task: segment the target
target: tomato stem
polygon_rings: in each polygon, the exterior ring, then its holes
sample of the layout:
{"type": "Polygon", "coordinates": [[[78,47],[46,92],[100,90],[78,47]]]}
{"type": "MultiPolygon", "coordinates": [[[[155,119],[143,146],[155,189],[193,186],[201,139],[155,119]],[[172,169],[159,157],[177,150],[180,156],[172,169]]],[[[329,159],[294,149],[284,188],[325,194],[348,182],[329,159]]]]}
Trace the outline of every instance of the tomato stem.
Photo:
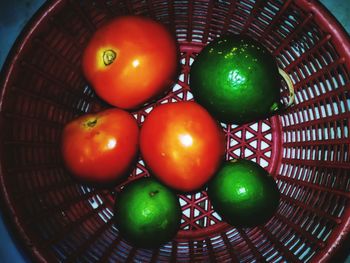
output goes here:
{"type": "Polygon", "coordinates": [[[110,49],[104,51],[102,56],[104,64],[106,65],[104,66],[107,66],[111,64],[112,64],[116,57],[117,56],[115,51],[110,49]]]}
{"type": "Polygon", "coordinates": [[[95,118],[95,119],[87,121],[86,123],[86,127],[87,126],[91,128],[94,127],[97,123],[97,118],[95,118]]]}

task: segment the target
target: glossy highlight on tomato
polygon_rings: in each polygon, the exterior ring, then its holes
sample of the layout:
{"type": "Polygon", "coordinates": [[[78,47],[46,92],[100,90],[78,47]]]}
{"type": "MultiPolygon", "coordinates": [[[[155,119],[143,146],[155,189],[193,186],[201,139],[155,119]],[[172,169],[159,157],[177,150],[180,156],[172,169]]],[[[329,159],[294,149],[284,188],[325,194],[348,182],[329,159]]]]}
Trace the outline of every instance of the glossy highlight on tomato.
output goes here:
{"type": "Polygon", "coordinates": [[[183,192],[190,192],[200,189],[213,175],[222,163],[225,152],[225,138],[220,126],[204,108],[194,102],[177,102],[160,105],[153,109],[146,119],[141,129],[140,138],[140,150],[146,164],[158,179],[168,186],[183,192]]]}
{"type": "Polygon", "coordinates": [[[122,178],[128,175],[136,157],[138,152],[139,129],[136,121],[130,113],[120,109],[108,109],[98,113],[84,115],[73,120],[65,125],[62,135],[61,148],[62,155],[65,165],[74,177],[80,181],[97,185],[106,185],[118,182],[122,178]]]}
{"type": "Polygon", "coordinates": [[[178,69],[178,50],[176,40],[164,26],[158,22],[145,17],[128,15],[117,17],[99,28],[94,34],[90,40],[83,54],[82,65],[84,75],[99,96],[104,100],[110,104],[125,109],[135,109],[166,92],[170,88],[178,69]]]}

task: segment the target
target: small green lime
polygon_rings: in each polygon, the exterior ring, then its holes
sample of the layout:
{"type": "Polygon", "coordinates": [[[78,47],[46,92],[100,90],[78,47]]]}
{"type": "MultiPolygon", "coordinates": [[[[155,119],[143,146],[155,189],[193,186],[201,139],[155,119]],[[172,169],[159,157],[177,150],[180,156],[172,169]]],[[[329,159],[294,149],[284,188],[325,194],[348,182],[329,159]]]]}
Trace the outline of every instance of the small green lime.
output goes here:
{"type": "Polygon", "coordinates": [[[190,87],[195,100],[204,107],[215,117],[222,122],[240,124],[258,120],[264,118],[276,113],[276,108],[280,107],[280,93],[281,79],[275,58],[271,54],[262,44],[246,36],[238,35],[231,35],[218,38],[207,45],[198,55],[191,66],[190,75],[190,87]]]}
{"type": "Polygon", "coordinates": [[[273,177],[268,174],[268,172],[259,165],[251,161],[242,159],[238,159],[230,162],[225,162],[221,168],[214,177],[208,184],[208,195],[212,203],[214,209],[226,221],[233,226],[242,227],[251,227],[266,223],[274,214],[278,208],[280,195],[277,185],[273,177]]]}
{"type": "Polygon", "coordinates": [[[115,220],[116,226],[120,232],[121,236],[137,247],[148,248],[154,248],[174,238],[180,226],[182,212],[178,197],[168,188],[153,178],[143,178],[128,184],[116,198],[115,207],[115,220]]]}

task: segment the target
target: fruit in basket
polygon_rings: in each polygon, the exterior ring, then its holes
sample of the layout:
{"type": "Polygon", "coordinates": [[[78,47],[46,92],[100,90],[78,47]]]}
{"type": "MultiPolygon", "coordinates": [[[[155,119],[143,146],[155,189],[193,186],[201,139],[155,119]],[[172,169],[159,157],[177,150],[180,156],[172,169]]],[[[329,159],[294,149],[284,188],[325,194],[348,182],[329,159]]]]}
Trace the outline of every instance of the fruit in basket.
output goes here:
{"type": "Polygon", "coordinates": [[[174,238],[180,226],[182,213],[178,197],[174,192],[153,178],[142,178],[130,183],[117,195],[115,205],[115,212],[114,217],[116,226],[120,232],[121,236],[137,247],[148,248],[154,248],[174,238]]]}
{"type": "Polygon", "coordinates": [[[139,129],[136,121],[130,113],[120,109],[108,109],[101,112],[92,114],[86,114],[75,119],[70,122],[64,127],[62,135],[61,148],[62,155],[65,165],[75,178],[83,182],[103,185],[116,182],[128,174],[136,158],[138,151],[139,129]]]}
{"type": "Polygon", "coordinates": [[[238,227],[251,227],[266,223],[274,214],[278,208],[280,195],[277,185],[273,178],[268,172],[255,162],[243,159],[229,161],[225,162],[218,172],[208,184],[208,196],[212,203],[214,209],[226,221],[232,225],[238,227]]]}
{"type": "Polygon", "coordinates": [[[219,125],[206,110],[195,102],[175,102],[161,105],[153,109],[146,118],[141,129],[140,136],[140,150],[146,164],[158,179],[168,186],[180,191],[187,192],[197,190],[203,186],[217,170],[222,162],[225,152],[225,137],[219,125]]]}
{"type": "Polygon", "coordinates": [[[84,75],[99,96],[104,100],[112,105],[126,109],[133,109],[141,106],[152,99],[164,93],[170,88],[178,68],[178,54],[176,41],[166,28],[161,24],[151,19],[139,16],[132,16],[131,15],[117,17],[99,28],[94,34],[90,40],[83,54],[82,66],[84,75]]]}
{"type": "Polygon", "coordinates": [[[222,122],[240,124],[246,123],[264,118],[275,112],[280,106],[280,94],[281,80],[276,61],[270,52],[260,43],[246,36],[236,35],[231,35],[218,38],[209,44],[200,52],[191,66],[190,75],[190,87],[193,93],[195,100],[203,106],[219,120],[222,122]]]}

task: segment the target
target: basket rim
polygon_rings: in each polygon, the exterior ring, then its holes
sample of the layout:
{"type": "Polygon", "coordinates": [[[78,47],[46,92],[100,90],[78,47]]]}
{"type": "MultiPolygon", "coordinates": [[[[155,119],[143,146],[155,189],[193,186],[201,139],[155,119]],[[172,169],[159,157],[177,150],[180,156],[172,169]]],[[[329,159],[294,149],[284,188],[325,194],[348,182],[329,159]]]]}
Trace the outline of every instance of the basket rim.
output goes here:
{"type": "MultiPolygon", "coordinates": [[[[4,169],[1,161],[6,153],[0,148],[0,197],[1,195],[0,207],[3,214],[3,219],[10,232],[11,236],[15,242],[19,251],[24,251],[26,257],[36,262],[47,262],[46,258],[55,258],[53,252],[47,250],[43,251],[38,249],[34,240],[30,240],[30,228],[25,226],[21,218],[17,214],[10,195],[7,190],[6,183],[4,179],[4,169]]],[[[5,124],[1,115],[3,111],[3,103],[12,73],[14,69],[14,65],[18,62],[19,55],[29,41],[30,42],[34,32],[44,19],[48,19],[52,13],[58,10],[69,0],[48,0],[39,8],[22,29],[6,58],[0,72],[0,126],[5,124]]],[[[345,29],[335,17],[322,3],[317,0],[295,0],[295,4],[305,11],[312,12],[317,23],[329,33],[332,37],[333,42],[340,54],[346,67],[350,70],[350,36],[345,29]]],[[[348,217],[335,228],[340,230],[340,235],[335,231],[328,237],[327,244],[322,250],[311,258],[311,262],[326,262],[335,257],[346,258],[348,255],[348,244],[350,240],[350,209],[346,209],[345,217],[348,217]]],[[[0,130],[0,140],[4,138],[0,130]]]]}
{"type": "MultiPolygon", "coordinates": [[[[17,214],[4,180],[4,170],[2,162],[3,156],[7,154],[0,148],[0,197],[0,207],[3,214],[3,220],[16,247],[21,253],[25,255],[25,259],[29,259],[34,262],[47,262],[46,258],[55,258],[54,254],[50,251],[46,250],[39,250],[34,240],[30,239],[30,228],[24,225],[21,218],[17,214]]],[[[6,58],[0,73],[0,127],[5,124],[2,117],[3,109],[3,103],[9,84],[8,84],[15,65],[18,61],[20,53],[28,42],[30,42],[34,32],[43,20],[48,19],[50,14],[51,14],[55,11],[57,7],[61,6],[68,0],[48,0],[43,3],[25,25],[19,34],[11,48],[6,58]]],[[[3,141],[3,134],[0,130],[0,140],[3,141]]]]}
{"type": "Polygon", "coordinates": [[[325,28],[332,37],[333,42],[338,50],[336,51],[341,51],[341,54],[344,59],[343,61],[346,65],[350,71],[350,36],[347,32],[343,26],[329,10],[318,0],[295,0],[295,3],[306,11],[309,11],[315,15],[315,19],[319,25],[325,28]]]}
{"type": "MultiPolygon", "coordinates": [[[[296,4],[305,10],[312,12],[315,16],[316,22],[328,31],[328,33],[332,35],[333,42],[341,56],[346,67],[350,72],[350,36],[345,29],[330,11],[318,0],[295,0],[296,4]]],[[[350,240],[350,209],[348,208],[344,217],[348,219],[340,223],[335,229],[341,229],[340,234],[333,230],[327,241],[327,245],[318,253],[311,258],[311,262],[329,262],[332,258],[345,259],[349,254],[348,246],[347,245],[350,240]]]]}

